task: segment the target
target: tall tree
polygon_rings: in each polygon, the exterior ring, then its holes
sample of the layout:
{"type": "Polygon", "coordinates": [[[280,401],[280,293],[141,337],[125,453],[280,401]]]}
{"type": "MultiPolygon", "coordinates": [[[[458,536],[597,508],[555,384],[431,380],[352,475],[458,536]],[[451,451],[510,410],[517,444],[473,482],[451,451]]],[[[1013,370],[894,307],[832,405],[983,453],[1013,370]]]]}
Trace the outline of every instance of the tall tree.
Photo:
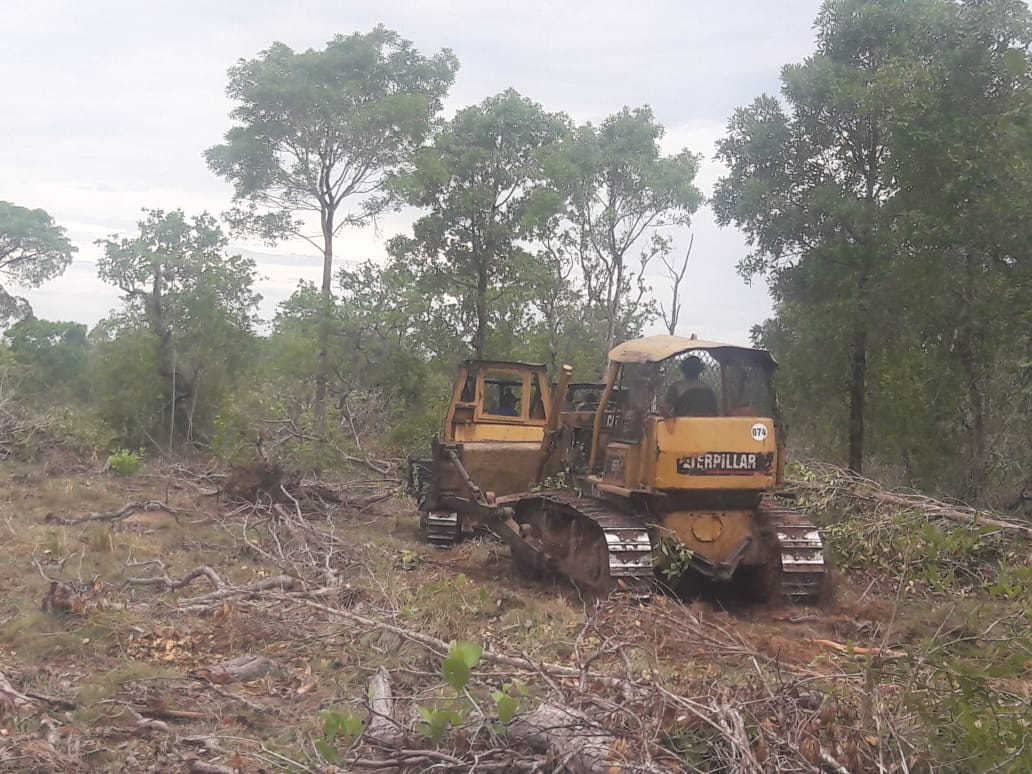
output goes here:
{"type": "MultiPolygon", "coordinates": [[[[57,225],[49,214],[41,209],[29,209],[0,200],[0,274],[22,286],[37,287],[46,281],[62,274],[72,261],[73,253],[77,250],[65,236],[65,229],[57,225]]],[[[24,318],[31,314],[31,309],[24,299],[10,295],[4,288],[0,286],[0,319],[24,318]]]]}
{"type": "Polygon", "coordinates": [[[963,437],[965,470],[955,477],[964,487],[956,492],[972,500],[981,499],[993,468],[1020,468],[1027,459],[1027,443],[1004,445],[1008,423],[1032,423],[1032,416],[1015,414],[1013,408],[1020,404],[1019,365],[1032,349],[1032,264],[1027,251],[1032,238],[1032,71],[1028,49],[1032,40],[1032,14],[1024,3],[1011,0],[941,4],[940,39],[947,41],[928,56],[900,61],[893,79],[898,96],[891,141],[897,149],[901,187],[900,204],[912,257],[893,286],[902,291],[894,297],[916,342],[913,351],[937,387],[929,393],[932,406],[951,405],[953,421],[939,431],[963,437]]]}
{"type": "Polygon", "coordinates": [[[930,16],[926,0],[832,0],[824,4],[817,20],[817,52],[803,63],[782,68],[783,103],[767,94],[733,113],[726,137],[718,143],[718,155],[731,170],[716,186],[712,203],[720,225],[738,224],[755,251],[738,265],[743,276],[765,275],[771,280],[776,298],[809,307],[835,311],[833,327],[824,330],[842,356],[845,396],[848,407],[848,466],[856,472],[862,471],[865,439],[865,402],[868,392],[868,358],[873,339],[880,335],[877,299],[887,268],[897,251],[893,201],[899,186],[888,144],[888,124],[893,106],[881,77],[899,42],[917,35],[930,16]]]}
{"type": "Polygon", "coordinates": [[[141,345],[151,344],[162,406],[157,412],[164,429],[181,440],[192,441],[196,438],[195,412],[202,383],[211,399],[203,405],[210,409],[229,379],[229,371],[243,359],[260,297],[252,291],[256,267],[252,259],[226,254],[228,241],[217,222],[207,212],[189,219],[182,211],[144,210],[145,216],[139,223],[139,234],[131,238],[113,236],[98,242],[105,250],[97,265],[100,278],[122,290],[124,306],[121,312],[100,327],[115,336],[129,331],[141,345]]]}
{"type": "Polygon", "coordinates": [[[321,290],[327,309],[319,333],[318,370],[314,401],[316,416],[322,416],[328,375],[327,352],[333,271],[334,239],[342,228],[366,225],[390,204],[383,185],[387,175],[405,163],[426,138],[459,63],[448,49],[426,58],[396,33],[380,25],[370,32],[335,36],[322,51],[297,52],[278,42],[252,60],[242,60],[229,71],[228,95],[239,104],[230,113],[237,124],[226,133],[225,142],[204,152],[209,168],[234,185],[234,200],[239,204],[231,219],[235,227],[273,242],[294,236],[306,239],[321,251],[324,260],[321,290]]]}
{"type": "Polygon", "coordinates": [[[548,112],[511,89],[474,106],[461,110],[435,138],[431,146],[416,155],[413,171],[394,180],[393,187],[408,204],[429,209],[429,213],[414,223],[413,236],[394,239],[389,248],[397,260],[413,263],[430,293],[455,299],[457,316],[475,357],[483,357],[493,321],[505,296],[509,300],[529,283],[525,271],[532,259],[519,240],[527,235],[524,220],[534,187],[542,181],[541,150],[557,144],[568,132],[566,117],[548,112]]]}
{"type": "Polygon", "coordinates": [[[553,235],[548,241],[553,255],[567,254],[577,264],[589,304],[600,311],[605,321],[604,351],[608,351],[620,336],[621,321],[651,296],[643,274],[651,259],[668,254],[672,245],[663,228],[690,225],[691,217],[703,201],[701,193],[694,183],[701,158],[685,149],[673,156],[663,156],[660,145],[664,130],[648,107],[632,109],[626,108],[595,126],[589,123],[579,127],[547,161],[551,184],[557,194],[555,216],[550,219],[539,216],[539,224],[553,235]]]}

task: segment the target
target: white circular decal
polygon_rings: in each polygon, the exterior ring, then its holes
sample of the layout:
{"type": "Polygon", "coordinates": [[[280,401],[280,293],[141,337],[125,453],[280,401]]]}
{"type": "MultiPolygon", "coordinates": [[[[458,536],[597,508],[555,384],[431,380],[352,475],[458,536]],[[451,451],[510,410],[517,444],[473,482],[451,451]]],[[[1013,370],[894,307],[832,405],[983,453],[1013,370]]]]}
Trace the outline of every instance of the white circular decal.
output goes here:
{"type": "Polygon", "coordinates": [[[758,442],[762,442],[767,438],[768,432],[767,427],[761,423],[755,423],[751,429],[751,435],[754,440],[758,442]]]}

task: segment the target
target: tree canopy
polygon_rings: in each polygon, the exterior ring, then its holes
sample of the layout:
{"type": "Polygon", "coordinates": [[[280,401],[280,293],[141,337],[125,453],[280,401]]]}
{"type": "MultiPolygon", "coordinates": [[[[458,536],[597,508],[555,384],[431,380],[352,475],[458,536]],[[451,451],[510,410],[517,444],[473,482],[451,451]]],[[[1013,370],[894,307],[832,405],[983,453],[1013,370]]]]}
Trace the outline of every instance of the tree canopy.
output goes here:
{"type": "MultiPolygon", "coordinates": [[[[65,235],[65,229],[57,225],[49,214],[41,209],[30,209],[0,200],[0,275],[22,286],[36,287],[63,273],[70,263],[77,249],[65,235]]],[[[32,312],[25,299],[10,295],[4,288],[0,286],[0,319],[24,318],[32,312]]]]}
{"type": "MultiPolygon", "coordinates": [[[[292,235],[306,239],[323,252],[324,263],[321,288],[325,302],[331,294],[334,238],[343,227],[364,226],[390,205],[383,186],[388,174],[407,162],[427,137],[457,69],[457,60],[448,49],[426,58],[397,33],[381,25],[369,32],[335,36],[323,50],[296,52],[282,43],[275,43],[253,60],[242,60],[230,70],[227,93],[237,104],[230,114],[236,125],[227,132],[224,143],[210,148],[204,153],[210,169],[233,184],[236,209],[229,218],[237,230],[257,234],[271,243],[292,235]]],[[[316,387],[316,410],[322,410],[327,372],[326,352],[329,330],[320,330],[320,372],[316,387]]]]}

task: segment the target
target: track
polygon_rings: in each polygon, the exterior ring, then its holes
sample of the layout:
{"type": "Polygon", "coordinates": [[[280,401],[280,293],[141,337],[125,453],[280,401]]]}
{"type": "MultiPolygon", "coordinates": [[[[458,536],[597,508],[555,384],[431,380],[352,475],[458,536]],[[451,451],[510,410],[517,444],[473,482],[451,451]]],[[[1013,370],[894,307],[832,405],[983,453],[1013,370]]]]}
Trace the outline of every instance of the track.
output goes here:
{"type": "Polygon", "coordinates": [[[511,503],[524,541],[536,554],[539,566],[567,578],[581,588],[597,593],[620,592],[636,598],[648,598],[651,594],[653,575],[652,546],[646,526],[642,520],[595,499],[578,497],[567,491],[553,490],[515,498],[511,503]]]}
{"type": "Polygon", "coordinates": [[[775,541],[780,558],[780,571],[778,582],[782,595],[794,601],[815,600],[820,594],[826,581],[826,573],[822,540],[817,527],[800,512],[781,505],[771,500],[764,500],[759,509],[759,516],[769,527],[769,533],[775,541]]]}
{"type": "MultiPolygon", "coordinates": [[[[513,559],[526,567],[565,577],[579,587],[593,593],[621,592],[635,599],[650,597],[654,579],[651,542],[646,524],[640,518],[593,498],[578,497],[567,490],[550,490],[545,492],[502,498],[499,502],[513,509],[515,523],[511,528],[499,523],[492,531],[511,546],[513,559]]],[[[785,598],[795,601],[813,601],[820,595],[826,580],[822,540],[818,530],[802,513],[769,500],[763,500],[758,513],[762,535],[771,548],[770,561],[774,584],[785,598]]],[[[461,539],[458,516],[455,512],[433,511],[424,515],[423,524],[427,542],[440,547],[450,547],[461,539]]]]}

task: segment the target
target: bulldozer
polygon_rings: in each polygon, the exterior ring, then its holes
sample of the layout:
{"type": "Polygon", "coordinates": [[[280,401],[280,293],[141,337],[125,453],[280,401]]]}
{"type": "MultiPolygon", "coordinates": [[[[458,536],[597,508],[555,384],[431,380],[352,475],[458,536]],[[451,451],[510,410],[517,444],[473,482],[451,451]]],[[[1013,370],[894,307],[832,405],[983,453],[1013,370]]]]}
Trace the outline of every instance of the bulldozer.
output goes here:
{"type": "Polygon", "coordinates": [[[544,365],[499,361],[467,361],[461,364],[442,432],[432,443],[430,457],[410,460],[409,487],[418,500],[424,534],[431,543],[444,547],[485,529],[509,545],[514,560],[529,569],[565,577],[586,592],[605,594],[615,590],[648,597],[658,576],[703,579],[720,584],[751,575],[757,595],[778,594],[793,600],[813,600],[822,592],[826,577],[821,537],[816,526],[781,497],[784,480],[785,436],[774,386],[775,359],[765,350],[662,334],[629,341],[612,348],[604,381],[572,384],[572,370],[565,365],[553,384],[544,365]]]}

